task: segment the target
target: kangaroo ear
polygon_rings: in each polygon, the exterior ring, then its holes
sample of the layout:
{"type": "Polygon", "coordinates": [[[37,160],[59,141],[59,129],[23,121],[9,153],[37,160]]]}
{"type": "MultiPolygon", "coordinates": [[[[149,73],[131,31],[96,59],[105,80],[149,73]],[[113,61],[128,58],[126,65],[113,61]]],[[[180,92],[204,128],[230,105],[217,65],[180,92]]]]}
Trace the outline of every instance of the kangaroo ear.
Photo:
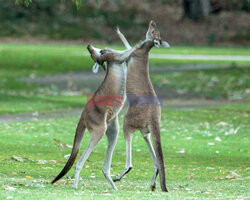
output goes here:
{"type": "Polygon", "coordinates": [[[149,26],[154,27],[152,28],[157,28],[157,26],[155,22],[156,21],[151,20],[149,24],[149,26]]]}
{"type": "Polygon", "coordinates": [[[105,68],[107,68],[105,62],[101,65],[106,73],[107,69],[105,68]]]}
{"type": "Polygon", "coordinates": [[[162,41],[161,46],[164,48],[170,48],[170,46],[168,42],[162,40],[161,43],[162,41]]]}
{"type": "Polygon", "coordinates": [[[94,65],[92,68],[93,73],[97,73],[99,69],[99,65],[96,61],[94,65]]]}
{"type": "Polygon", "coordinates": [[[161,46],[160,41],[155,39],[154,42],[154,46],[158,47],[159,49],[161,46]]]}

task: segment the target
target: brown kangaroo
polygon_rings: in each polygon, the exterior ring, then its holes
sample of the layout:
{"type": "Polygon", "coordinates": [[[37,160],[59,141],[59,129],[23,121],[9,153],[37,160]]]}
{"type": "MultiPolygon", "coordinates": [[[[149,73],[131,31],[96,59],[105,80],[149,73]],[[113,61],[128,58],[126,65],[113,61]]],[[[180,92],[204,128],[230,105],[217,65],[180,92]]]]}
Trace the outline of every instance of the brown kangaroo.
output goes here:
{"type": "MultiPolygon", "coordinates": [[[[151,21],[149,24],[149,28],[146,34],[146,39],[141,44],[131,55],[128,61],[127,84],[126,92],[128,100],[132,98],[134,102],[131,102],[127,112],[124,118],[123,129],[126,142],[126,163],[124,171],[113,181],[119,181],[127,173],[132,169],[132,148],[131,144],[133,135],[136,130],[140,130],[144,139],[146,142],[152,158],[154,167],[154,173],[151,184],[151,190],[153,191],[156,186],[156,179],[159,171],[160,177],[160,183],[162,191],[167,191],[165,177],[165,171],[163,154],[162,150],[160,129],[161,107],[156,105],[151,105],[146,102],[145,106],[138,105],[141,101],[141,97],[145,97],[144,102],[151,98],[155,99],[154,104],[158,100],[149,76],[149,67],[148,60],[149,52],[153,46],[169,48],[169,44],[161,39],[160,34],[155,22],[151,21]],[[149,133],[152,134],[154,149],[152,146],[149,133]]],[[[127,49],[131,49],[131,47],[126,39],[117,27],[117,33],[127,49]]]]}
{"type": "Polygon", "coordinates": [[[104,175],[114,190],[118,190],[117,189],[110,175],[110,167],[114,148],[116,144],[119,131],[118,114],[122,108],[126,98],[126,76],[127,70],[125,61],[129,58],[130,54],[134,51],[134,48],[127,50],[113,53],[108,50],[100,50],[88,44],[88,51],[90,52],[92,59],[96,62],[93,68],[94,73],[98,71],[98,64],[103,65],[104,61],[107,61],[107,72],[104,81],[96,91],[94,96],[87,104],[83,111],[77,126],[72,152],[65,166],[56,178],[51,182],[54,183],[64,176],[71,168],[77,156],[85,130],[88,129],[90,133],[90,140],[88,146],[79,160],[76,165],[75,176],[73,187],[77,188],[79,180],[79,174],[85,162],[104,135],[106,134],[108,141],[108,146],[105,161],[103,166],[103,170],[104,175]],[[106,106],[98,105],[94,98],[100,96],[107,100],[107,97],[114,98],[114,105],[106,106]],[[115,98],[119,96],[119,100],[115,98]],[[90,105],[93,103],[94,101],[94,105],[90,105]]]}

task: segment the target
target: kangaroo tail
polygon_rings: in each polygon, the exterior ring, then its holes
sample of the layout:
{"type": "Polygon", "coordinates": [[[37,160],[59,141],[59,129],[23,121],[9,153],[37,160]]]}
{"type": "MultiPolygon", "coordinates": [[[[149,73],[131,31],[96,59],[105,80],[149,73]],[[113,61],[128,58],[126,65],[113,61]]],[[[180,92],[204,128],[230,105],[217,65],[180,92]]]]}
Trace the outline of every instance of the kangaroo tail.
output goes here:
{"type": "Polygon", "coordinates": [[[162,191],[168,192],[167,188],[166,187],[165,171],[164,160],[162,148],[161,143],[161,139],[159,123],[157,122],[156,122],[151,126],[152,136],[153,142],[156,155],[159,165],[159,167],[160,183],[162,191]]]}
{"type": "Polygon", "coordinates": [[[55,179],[51,182],[52,184],[59,180],[60,179],[69,171],[74,163],[75,160],[79,151],[82,139],[83,139],[84,133],[86,128],[84,124],[83,116],[82,115],[78,123],[74,140],[72,151],[70,156],[67,162],[62,170],[55,179]]]}

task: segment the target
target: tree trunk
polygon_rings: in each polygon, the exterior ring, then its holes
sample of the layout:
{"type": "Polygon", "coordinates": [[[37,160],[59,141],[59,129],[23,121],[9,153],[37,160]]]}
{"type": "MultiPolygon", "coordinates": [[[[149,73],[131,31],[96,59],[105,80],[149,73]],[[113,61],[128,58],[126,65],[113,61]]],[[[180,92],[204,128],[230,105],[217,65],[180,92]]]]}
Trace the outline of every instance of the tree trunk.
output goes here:
{"type": "Polygon", "coordinates": [[[208,0],[183,0],[183,7],[185,16],[191,19],[196,21],[201,20],[203,20],[207,18],[209,14],[210,8],[210,1],[208,0]]]}

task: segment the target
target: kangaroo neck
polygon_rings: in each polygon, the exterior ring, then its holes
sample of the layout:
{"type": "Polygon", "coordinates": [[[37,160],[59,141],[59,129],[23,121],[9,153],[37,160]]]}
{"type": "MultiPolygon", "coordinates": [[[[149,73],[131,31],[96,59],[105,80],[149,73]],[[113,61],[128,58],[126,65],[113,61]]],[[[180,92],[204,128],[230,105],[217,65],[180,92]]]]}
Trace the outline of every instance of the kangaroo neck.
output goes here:
{"type": "Polygon", "coordinates": [[[120,64],[114,63],[112,66],[112,67],[109,72],[114,78],[115,76],[116,81],[111,86],[111,87],[116,87],[119,94],[117,95],[124,96],[126,88],[127,69],[126,64],[124,63],[120,64]],[[115,83],[115,86],[114,85],[115,83]]]}
{"type": "Polygon", "coordinates": [[[131,73],[131,72],[133,73],[137,72],[141,74],[144,74],[144,76],[149,74],[149,60],[148,62],[149,57],[149,53],[152,48],[154,45],[154,43],[152,41],[146,40],[142,42],[141,46],[137,49],[136,49],[134,53],[131,57],[128,63],[128,73],[132,74],[131,73]],[[134,69],[131,69],[132,68],[134,69]]]}
{"type": "Polygon", "coordinates": [[[127,93],[127,94],[144,95],[154,94],[153,88],[151,82],[149,75],[149,67],[148,58],[150,49],[154,46],[153,42],[148,41],[144,41],[141,46],[137,49],[133,53],[128,63],[127,85],[126,89],[127,93]]]}
{"type": "MultiPolygon", "coordinates": [[[[124,63],[120,64],[115,63],[111,62],[113,63],[108,63],[107,72],[103,82],[99,88],[99,92],[101,88],[108,92],[107,93],[102,95],[121,95],[123,96],[126,89],[126,81],[127,69],[125,64],[124,63]]],[[[98,91],[96,92],[99,93],[98,91]]]]}
{"type": "Polygon", "coordinates": [[[146,40],[143,41],[140,47],[140,48],[144,50],[146,54],[147,53],[148,54],[150,50],[151,50],[154,45],[154,42],[146,39],[146,40]]]}

